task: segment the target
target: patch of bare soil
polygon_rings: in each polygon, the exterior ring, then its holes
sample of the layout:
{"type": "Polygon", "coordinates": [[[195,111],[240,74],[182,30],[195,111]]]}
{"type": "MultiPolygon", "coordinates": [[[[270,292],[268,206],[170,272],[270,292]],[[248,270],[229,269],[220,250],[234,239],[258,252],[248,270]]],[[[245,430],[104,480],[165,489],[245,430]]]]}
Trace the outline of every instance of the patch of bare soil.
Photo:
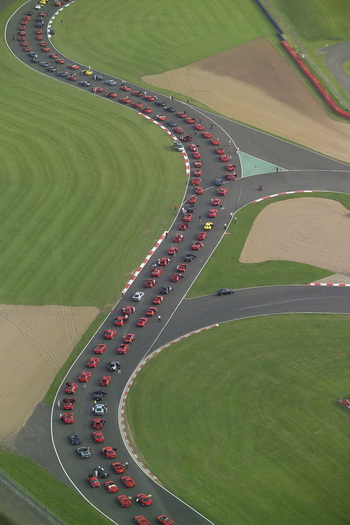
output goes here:
{"type": "Polygon", "coordinates": [[[54,378],[67,358],[88,327],[100,312],[97,308],[91,307],[44,306],[40,307],[0,305],[0,330],[1,334],[0,349],[1,366],[0,371],[0,422],[0,442],[4,443],[23,426],[30,416],[36,405],[44,396],[54,378]]]}
{"type": "MultiPolygon", "coordinates": [[[[337,282],[345,283],[350,277],[350,244],[348,240],[350,236],[350,215],[348,210],[337,201],[319,198],[300,198],[273,203],[262,210],[255,220],[246,241],[240,257],[240,263],[253,263],[271,260],[288,260],[317,266],[342,275],[337,276],[337,282]]],[[[326,282],[332,282],[327,277],[326,282]]]]}
{"type": "MultiPolygon", "coordinates": [[[[143,77],[147,83],[185,95],[189,99],[197,100],[218,112],[232,118],[265,130],[301,144],[330,156],[350,162],[350,127],[348,123],[333,120],[328,114],[321,103],[313,94],[287,61],[272,45],[267,39],[260,37],[245,44],[176,70],[168,71],[163,74],[143,77]]],[[[239,136],[235,138],[239,146],[239,136]]]]}

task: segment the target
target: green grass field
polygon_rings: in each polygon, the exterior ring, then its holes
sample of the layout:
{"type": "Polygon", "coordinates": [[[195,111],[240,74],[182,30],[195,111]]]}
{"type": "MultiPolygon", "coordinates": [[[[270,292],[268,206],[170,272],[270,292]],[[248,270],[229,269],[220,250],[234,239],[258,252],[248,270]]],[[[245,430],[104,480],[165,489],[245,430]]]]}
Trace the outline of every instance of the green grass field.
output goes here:
{"type": "Polygon", "coordinates": [[[303,194],[275,198],[255,204],[250,204],[237,213],[238,222],[232,222],[227,234],[224,238],[190,290],[189,296],[193,297],[210,293],[221,287],[241,288],[258,286],[273,285],[305,284],[322,278],[332,274],[327,270],[304,264],[286,261],[268,261],[261,263],[241,264],[239,258],[250,230],[255,219],[265,207],[278,201],[297,198],[326,198],[336,200],[350,210],[350,196],[341,194],[321,192],[307,196],[303,194]]]}
{"type": "Polygon", "coordinates": [[[182,0],[175,2],[168,0],[147,3],[141,0],[134,0],[131,4],[121,0],[104,0],[103,7],[97,11],[95,0],[79,0],[55,20],[56,35],[54,41],[60,51],[80,62],[135,82],[141,82],[142,76],[155,74],[183,66],[239,45],[259,36],[266,36],[276,43],[275,31],[254,2],[250,0],[222,0],[218,1],[206,0],[182,0]]]}
{"type": "MultiPolygon", "coordinates": [[[[38,500],[56,516],[68,525],[75,525],[83,523],[89,525],[107,525],[111,523],[107,518],[106,519],[75,492],[49,474],[46,470],[40,467],[28,458],[7,453],[0,451],[0,455],[1,471],[11,479],[15,478],[17,484],[34,498],[38,500]]],[[[6,522],[1,521],[2,518],[0,514],[0,523],[5,525],[6,522]]]]}
{"type": "MultiPolygon", "coordinates": [[[[7,73],[0,101],[0,154],[1,162],[0,185],[0,236],[2,240],[0,259],[1,284],[0,291],[0,303],[39,305],[44,304],[89,305],[100,307],[113,304],[126,281],[162,232],[167,229],[174,215],[173,205],[181,200],[187,182],[182,156],[173,151],[171,139],[157,127],[120,105],[83,92],[35,73],[14,60],[1,42],[2,66],[7,73]]],[[[1,24],[6,21],[5,11],[1,16],[1,24]]]]}
{"type": "MultiPolygon", "coordinates": [[[[290,32],[289,28],[296,34],[302,43],[303,51],[312,59],[323,74],[335,88],[335,96],[350,103],[350,96],[338,83],[329,71],[325,63],[324,56],[318,53],[318,50],[330,45],[342,42],[348,41],[350,37],[350,31],[348,22],[350,15],[350,3],[346,0],[295,0],[292,2],[289,0],[268,0],[278,15],[277,20],[286,24],[282,26],[285,31],[287,39],[293,44],[293,37],[290,32]]],[[[268,2],[266,6],[268,9],[268,2]]]]}
{"type": "Polygon", "coordinates": [[[350,481],[348,462],[350,458],[349,445],[350,414],[336,405],[337,398],[350,395],[348,375],[350,324],[348,317],[324,315],[282,315],[235,321],[191,337],[172,346],[150,361],[134,383],[127,402],[127,416],[136,446],[146,460],[148,466],[171,490],[218,525],[233,523],[237,524],[340,525],[348,522],[349,503],[344,496],[350,481]]]}

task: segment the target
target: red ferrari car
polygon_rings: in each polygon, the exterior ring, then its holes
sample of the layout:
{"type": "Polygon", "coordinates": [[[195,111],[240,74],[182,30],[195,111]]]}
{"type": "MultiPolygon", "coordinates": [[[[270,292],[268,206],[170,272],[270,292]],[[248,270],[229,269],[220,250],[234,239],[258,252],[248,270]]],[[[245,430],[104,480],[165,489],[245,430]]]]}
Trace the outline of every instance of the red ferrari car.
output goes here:
{"type": "Polygon", "coordinates": [[[185,112],[179,111],[181,112],[177,112],[176,115],[180,118],[185,118],[187,116],[186,112],[185,112]]]}
{"type": "Polygon", "coordinates": [[[223,155],[225,152],[225,148],[221,147],[217,147],[216,149],[215,147],[215,152],[219,155],[223,155]]]}
{"type": "Polygon", "coordinates": [[[190,197],[188,201],[190,205],[191,204],[195,204],[197,200],[197,196],[194,195],[190,197]]]}
{"type": "Polygon", "coordinates": [[[87,481],[88,481],[92,488],[95,488],[100,486],[100,483],[97,477],[93,474],[89,474],[87,477],[87,481]]]}
{"type": "Polygon", "coordinates": [[[202,175],[202,169],[198,168],[197,168],[193,170],[193,175],[194,177],[198,177],[202,175]]]}
{"type": "Polygon", "coordinates": [[[163,270],[160,268],[154,268],[151,273],[151,276],[154,277],[158,277],[162,274],[163,270]]]}
{"type": "Polygon", "coordinates": [[[142,109],[143,108],[143,104],[140,102],[133,102],[132,105],[132,107],[134,107],[138,109],[142,109]]]}
{"type": "Polygon", "coordinates": [[[208,217],[211,218],[215,218],[217,216],[218,212],[218,210],[216,209],[210,209],[208,213],[208,217]]]}
{"type": "Polygon", "coordinates": [[[126,475],[120,478],[120,480],[126,488],[131,488],[135,486],[136,484],[132,478],[130,476],[126,475]]]}
{"type": "Polygon", "coordinates": [[[131,99],[128,97],[122,97],[124,98],[120,98],[119,101],[120,102],[125,104],[129,104],[131,103],[131,99]]]}
{"type": "Polygon", "coordinates": [[[183,222],[179,224],[179,228],[177,228],[181,231],[183,231],[187,230],[188,226],[188,223],[184,222],[183,222]]]}
{"type": "Polygon", "coordinates": [[[66,78],[70,81],[77,81],[78,79],[78,77],[74,74],[70,75],[66,78]]]}
{"type": "Polygon", "coordinates": [[[142,317],[144,318],[140,318],[137,322],[136,325],[139,327],[144,327],[148,322],[148,318],[142,317]]]}
{"type": "Polygon", "coordinates": [[[212,204],[212,205],[216,206],[220,206],[221,204],[221,199],[219,198],[214,198],[211,200],[212,204]]]}
{"type": "Polygon", "coordinates": [[[56,63],[61,64],[63,64],[65,62],[64,59],[60,58],[56,58],[56,63]]]}
{"type": "Polygon", "coordinates": [[[69,394],[73,394],[77,391],[78,387],[78,383],[68,382],[66,382],[65,393],[69,394]]]}
{"type": "Polygon", "coordinates": [[[230,163],[226,165],[226,170],[229,171],[234,171],[235,167],[236,166],[231,163],[230,163]]]}
{"type": "Polygon", "coordinates": [[[200,159],[201,157],[200,153],[197,151],[192,153],[192,158],[195,159],[200,159]]]}
{"type": "Polygon", "coordinates": [[[154,118],[155,120],[160,121],[164,121],[166,120],[166,116],[164,115],[156,115],[154,118]]]}
{"type": "Polygon", "coordinates": [[[195,188],[195,192],[198,196],[199,195],[203,194],[204,190],[204,188],[200,186],[198,186],[195,188]]]}
{"type": "Polygon", "coordinates": [[[157,309],[158,311],[157,307],[151,307],[147,310],[146,315],[149,317],[153,317],[156,313],[157,315],[157,309]]]}
{"type": "Polygon", "coordinates": [[[199,124],[195,124],[194,127],[197,131],[202,131],[204,130],[204,126],[202,124],[198,123],[199,124]]]}
{"type": "Polygon", "coordinates": [[[161,515],[156,518],[156,520],[157,522],[162,524],[163,525],[175,525],[174,521],[165,515],[161,515]]]}
{"type": "Polygon", "coordinates": [[[205,132],[202,132],[202,136],[205,138],[210,139],[212,138],[212,134],[207,131],[203,131],[205,132]]]}
{"type": "Polygon", "coordinates": [[[23,48],[24,52],[30,52],[32,48],[30,46],[26,46],[28,47],[23,48]]]}
{"type": "Polygon", "coordinates": [[[50,48],[48,47],[42,47],[42,51],[45,52],[50,52],[50,48]]]}
{"type": "Polygon", "coordinates": [[[94,432],[93,431],[92,435],[95,443],[101,443],[105,441],[105,439],[103,433],[99,430],[94,432]]]}
{"type": "Polygon", "coordinates": [[[205,240],[207,235],[206,232],[201,232],[197,235],[197,239],[200,241],[201,241],[205,240]]]}
{"type": "Polygon", "coordinates": [[[188,268],[188,264],[179,264],[176,268],[177,271],[180,272],[185,272],[188,268]]]}
{"type": "Polygon", "coordinates": [[[201,168],[202,166],[202,161],[200,160],[198,160],[194,162],[194,168],[201,168]]]}
{"type": "Polygon", "coordinates": [[[134,517],[134,522],[138,525],[151,525],[150,521],[143,516],[141,515],[139,515],[134,517]]]}
{"type": "MultiPolygon", "coordinates": [[[[178,248],[176,247],[170,247],[167,252],[169,256],[170,255],[176,255],[176,254],[178,250],[178,248]]],[[[181,242],[183,240],[183,235],[181,239],[175,242],[181,242]]]]}
{"type": "Polygon", "coordinates": [[[161,266],[167,266],[171,261],[171,259],[164,257],[158,260],[158,264],[161,266]]]}
{"type": "Polygon", "coordinates": [[[99,361],[99,357],[91,357],[88,361],[86,366],[90,368],[94,368],[98,365],[99,361]]]}
{"type": "Polygon", "coordinates": [[[199,250],[204,246],[202,242],[199,242],[197,241],[193,243],[191,247],[193,251],[194,250],[199,250]]]}
{"type": "Polygon", "coordinates": [[[153,113],[152,112],[152,108],[150,107],[145,107],[141,109],[142,113],[147,114],[153,113]]]}
{"type": "Polygon", "coordinates": [[[106,481],[105,480],[104,485],[105,487],[109,493],[115,493],[119,491],[119,489],[115,483],[114,481],[110,480],[106,481]]]}
{"type": "Polygon", "coordinates": [[[93,418],[92,423],[93,428],[96,430],[102,429],[106,421],[101,418],[93,418]]]}
{"type": "Polygon", "coordinates": [[[106,446],[108,447],[103,447],[101,453],[103,453],[106,459],[112,459],[116,457],[117,453],[117,448],[112,448],[114,447],[106,446]]]}
{"type": "Polygon", "coordinates": [[[132,94],[134,96],[141,97],[143,96],[143,92],[141,91],[132,91],[131,95],[132,94]]]}
{"type": "Polygon", "coordinates": [[[69,67],[68,68],[72,69],[73,70],[78,70],[79,68],[79,66],[75,64],[71,64],[67,66],[69,67]]]}
{"type": "Polygon", "coordinates": [[[183,221],[189,223],[187,222],[191,222],[193,218],[193,215],[189,213],[187,215],[186,213],[183,217],[183,221]]]}
{"type": "Polygon", "coordinates": [[[62,402],[62,406],[63,410],[72,410],[74,409],[74,405],[76,401],[74,398],[63,398],[62,402]]]}
{"type": "Polygon", "coordinates": [[[235,180],[236,176],[234,172],[229,172],[225,174],[225,176],[226,180],[230,181],[235,180]]]}
{"type": "Polygon", "coordinates": [[[192,136],[188,135],[184,135],[180,137],[180,140],[183,142],[191,142],[192,140],[192,136]]]}
{"type": "Polygon", "coordinates": [[[78,379],[79,382],[86,382],[90,379],[91,375],[91,372],[85,371],[83,371],[80,375],[78,379]]]}
{"type": "Polygon", "coordinates": [[[111,98],[117,98],[118,96],[118,94],[114,92],[110,91],[112,92],[106,92],[105,95],[106,97],[111,98]]]}
{"type": "MultiPolygon", "coordinates": [[[[181,234],[178,234],[174,236],[173,241],[173,242],[178,243],[182,242],[184,238],[185,237],[181,234]]],[[[169,254],[169,251],[168,252],[169,254]]]]}
{"type": "Polygon", "coordinates": [[[112,467],[117,474],[121,474],[125,472],[125,468],[124,465],[119,462],[115,462],[111,464],[112,467]]]}
{"type": "Polygon", "coordinates": [[[148,95],[144,95],[144,97],[143,97],[146,101],[153,102],[156,100],[156,96],[148,95]]]}
{"type": "Polygon", "coordinates": [[[92,87],[91,90],[93,93],[102,93],[104,92],[104,88],[97,86],[94,87],[92,87]]]}
{"type": "Polygon", "coordinates": [[[45,42],[41,42],[40,45],[40,47],[46,47],[47,45],[47,43],[45,42]]]}
{"type": "Polygon", "coordinates": [[[107,346],[108,345],[103,344],[99,344],[94,348],[93,352],[96,354],[101,354],[106,350],[107,346]]]}
{"type": "Polygon", "coordinates": [[[130,507],[132,504],[132,503],[128,497],[124,495],[121,495],[116,498],[118,503],[120,504],[122,508],[130,507]]]}
{"type": "Polygon", "coordinates": [[[160,304],[164,301],[164,297],[159,295],[157,296],[153,299],[152,303],[155,304],[159,305],[160,304]]]}
{"type": "Polygon", "coordinates": [[[132,333],[130,333],[123,336],[123,340],[125,344],[129,344],[133,342],[136,338],[136,335],[132,333]]]}
{"type": "Polygon", "coordinates": [[[181,274],[175,273],[177,274],[173,274],[170,279],[171,282],[179,282],[182,277],[183,279],[183,275],[181,274]]]}
{"type": "Polygon", "coordinates": [[[190,151],[194,152],[198,151],[198,146],[194,144],[190,144],[189,147],[190,151]]]}
{"type": "Polygon", "coordinates": [[[218,145],[220,144],[220,140],[217,138],[212,138],[210,141],[211,144],[214,145],[218,145]]]}
{"type": "Polygon", "coordinates": [[[136,494],[135,501],[139,503],[143,506],[148,506],[152,505],[153,501],[150,496],[151,495],[146,495],[145,493],[141,493],[137,495],[136,494]]]}
{"type": "Polygon", "coordinates": [[[223,162],[228,162],[229,160],[229,156],[225,154],[224,154],[220,156],[220,161],[223,162]]]}
{"type": "MultiPolygon", "coordinates": [[[[35,35],[42,35],[42,30],[38,29],[37,29],[35,33],[37,34],[35,35]]],[[[21,27],[20,28],[21,30],[21,27]]]]}
{"type": "Polygon", "coordinates": [[[102,377],[100,381],[100,386],[109,386],[109,385],[111,381],[111,376],[107,375],[106,375],[102,377]]]}
{"type": "Polygon", "coordinates": [[[198,177],[196,177],[191,180],[192,186],[197,186],[203,181],[198,177]]]}
{"type": "Polygon", "coordinates": [[[114,325],[117,326],[123,326],[125,322],[126,322],[128,318],[127,313],[126,315],[120,316],[114,319],[114,325]]]}
{"type": "Polygon", "coordinates": [[[136,309],[134,306],[125,306],[127,307],[123,307],[121,311],[122,311],[122,314],[130,315],[134,313],[136,309]]]}
{"type": "Polygon", "coordinates": [[[126,85],[123,85],[119,88],[122,90],[126,92],[130,92],[131,90],[131,88],[130,87],[126,85]]]}
{"type": "Polygon", "coordinates": [[[122,355],[126,354],[127,350],[128,352],[129,346],[128,344],[121,344],[117,349],[117,354],[122,355]]]}
{"type": "Polygon", "coordinates": [[[62,422],[66,424],[70,424],[74,423],[74,416],[73,412],[66,412],[62,414],[60,414],[60,418],[62,422]]]}
{"type": "Polygon", "coordinates": [[[113,329],[109,329],[105,331],[103,335],[104,335],[104,338],[109,340],[114,338],[117,333],[117,330],[113,329]]]}
{"type": "Polygon", "coordinates": [[[147,288],[153,288],[155,286],[156,282],[154,279],[148,279],[144,281],[144,287],[147,288]]]}
{"type": "Polygon", "coordinates": [[[196,119],[192,117],[187,117],[186,119],[185,117],[185,122],[188,124],[194,124],[196,121],[196,119]]]}
{"type": "Polygon", "coordinates": [[[173,129],[174,133],[179,134],[183,134],[184,132],[183,128],[182,128],[178,126],[177,126],[173,129]]]}
{"type": "Polygon", "coordinates": [[[217,194],[220,196],[225,196],[228,192],[228,188],[221,187],[217,189],[217,194]]]}
{"type": "MultiPolygon", "coordinates": [[[[43,40],[43,36],[41,35],[37,35],[36,38],[36,40],[41,41],[43,40]]],[[[26,35],[26,34],[24,31],[19,34],[22,36],[26,35]]]]}

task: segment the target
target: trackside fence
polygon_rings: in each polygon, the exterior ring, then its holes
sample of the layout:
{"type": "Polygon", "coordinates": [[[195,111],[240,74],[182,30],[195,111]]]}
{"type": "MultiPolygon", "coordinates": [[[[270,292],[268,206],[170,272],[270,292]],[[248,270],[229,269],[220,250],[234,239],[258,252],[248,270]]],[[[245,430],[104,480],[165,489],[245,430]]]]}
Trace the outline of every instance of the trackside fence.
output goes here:
{"type": "Polygon", "coordinates": [[[343,118],[350,119],[350,112],[340,108],[336,101],[332,97],[329,92],[333,92],[344,107],[348,108],[348,102],[343,96],[339,94],[337,87],[326,77],[315,62],[308,56],[307,61],[315,72],[319,78],[318,79],[305,62],[306,54],[302,42],[292,29],[274,8],[268,0],[254,0],[277,30],[277,35],[280,40],[282,46],[303,73],[313,85],[333,111],[343,118]],[[300,52],[296,52],[294,48],[288,43],[283,34],[282,24],[292,38],[294,43],[298,46],[300,52]],[[276,21],[279,17],[279,22],[276,21]],[[273,11],[273,17],[271,14],[273,11]]]}
{"type": "Polygon", "coordinates": [[[65,523],[60,520],[58,516],[54,515],[48,508],[43,505],[37,500],[27,491],[23,488],[17,485],[17,483],[6,474],[6,475],[0,470],[0,483],[28,504],[42,517],[44,522],[51,525],[65,525],[65,523]]]}

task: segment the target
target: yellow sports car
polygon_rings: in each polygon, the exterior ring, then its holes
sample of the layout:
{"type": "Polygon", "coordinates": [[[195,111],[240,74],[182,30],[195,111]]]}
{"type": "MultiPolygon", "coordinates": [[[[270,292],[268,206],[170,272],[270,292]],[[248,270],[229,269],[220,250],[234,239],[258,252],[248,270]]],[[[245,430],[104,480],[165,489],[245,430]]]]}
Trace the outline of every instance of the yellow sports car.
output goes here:
{"type": "Polygon", "coordinates": [[[93,71],[90,69],[86,70],[84,70],[81,72],[85,75],[89,76],[93,75],[93,71]]]}
{"type": "Polygon", "coordinates": [[[207,230],[211,230],[214,226],[215,225],[211,222],[206,222],[204,226],[204,229],[207,230]]]}

